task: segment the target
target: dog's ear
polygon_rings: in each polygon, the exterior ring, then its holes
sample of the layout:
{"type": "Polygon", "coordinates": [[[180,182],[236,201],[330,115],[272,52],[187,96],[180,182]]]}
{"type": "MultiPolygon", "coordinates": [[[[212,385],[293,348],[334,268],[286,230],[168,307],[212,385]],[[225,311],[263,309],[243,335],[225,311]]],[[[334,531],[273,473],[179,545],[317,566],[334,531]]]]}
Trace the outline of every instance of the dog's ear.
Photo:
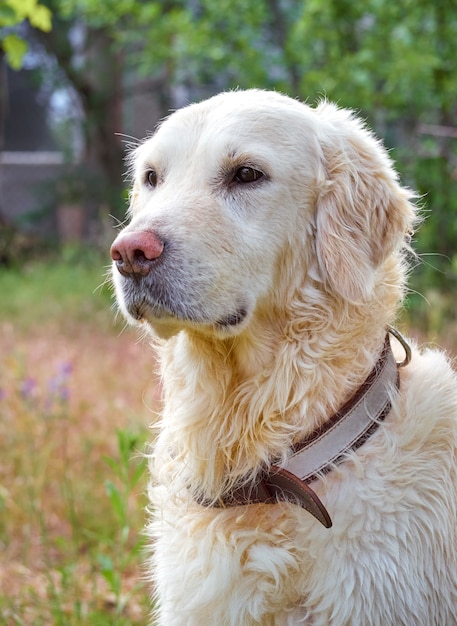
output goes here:
{"type": "Polygon", "coordinates": [[[412,194],[401,187],[386,150],[352,113],[328,103],[322,103],[315,112],[321,117],[323,130],[320,140],[325,181],[320,187],[316,207],[316,251],[321,274],[329,287],[347,300],[356,303],[368,301],[372,295],[376,280],[376,271],[390,254],[401,247],[414,219],[414,210],[410,201],[412,194]]]}

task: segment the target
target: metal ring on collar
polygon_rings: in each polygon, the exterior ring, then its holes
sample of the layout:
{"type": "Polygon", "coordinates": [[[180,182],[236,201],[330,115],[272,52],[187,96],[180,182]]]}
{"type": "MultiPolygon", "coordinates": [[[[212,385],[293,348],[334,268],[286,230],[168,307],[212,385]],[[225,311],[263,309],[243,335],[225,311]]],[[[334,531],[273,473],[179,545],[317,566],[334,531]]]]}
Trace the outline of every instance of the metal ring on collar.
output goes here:
{"type": "Polygon", "coordinates": [[[405,352],[405,357],[403,361],[397,363],[397,367],[405,367],[410,363],[412,354],[411,349],[408,343],[401,333],[395,328],[390,325],[387,325],[387,330],[389,334],[396,338],[403,348],[405,352]]]}

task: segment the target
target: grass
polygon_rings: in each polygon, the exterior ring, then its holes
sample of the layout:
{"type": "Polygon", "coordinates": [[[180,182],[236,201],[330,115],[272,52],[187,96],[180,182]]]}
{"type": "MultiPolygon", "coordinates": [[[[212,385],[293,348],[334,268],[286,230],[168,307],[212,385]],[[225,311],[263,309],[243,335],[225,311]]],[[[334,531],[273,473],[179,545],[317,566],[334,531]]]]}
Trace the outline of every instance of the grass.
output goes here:
{"type": "Polygon", "coordinates": [[[67,248],[60,257],[52,257],[46,260],[0,271],[0,293],[9,295],[0,299],[0,319],[14,321],[15,327],[24,330],[52,322],[58,323],[61,328],[68,329],[68,324],[86,322],[102,324],[107,323],[109,327],[113,327],[113,316],[109,316],[111,297],[110,292],[104,284],[104,278],[108,260],[103,259],[95,253],[79,248],[67,248]]]}
{"type": "Polygon", "coordinates": [[[143,578],[145,462],[142,455],[157,402],[153,357],[150,347],[137,343],[134,333],[122,333],[122,327],[114,323],[107,289],[96,290],[103,280],[103,261],[95,257],[75,260],[74,256],[35,264],[20,269],[0,270],[0,302],[0,538],[0,623],[6,625],[61,626],[104,625],[127,626],[146,623],[149,610],[148,593],[143,578]]]}

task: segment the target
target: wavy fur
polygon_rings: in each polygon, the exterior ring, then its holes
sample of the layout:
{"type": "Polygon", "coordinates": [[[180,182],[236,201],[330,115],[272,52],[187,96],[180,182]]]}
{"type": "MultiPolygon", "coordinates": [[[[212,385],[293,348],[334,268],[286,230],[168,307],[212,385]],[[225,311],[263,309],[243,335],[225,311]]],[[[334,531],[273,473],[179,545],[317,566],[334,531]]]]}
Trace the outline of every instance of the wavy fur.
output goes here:
{"type": "Polygon", "coordinates": [[[236,484],[254,478],[261,468],[288,454],[291,446],[334,413],[357,389],[373,367],[383,343],[386,325],[393,322],[403,296],[405,277],[405,239],[416,221],[411,192],[401,187],[386,150],[356,116],[325,101],[314,109],[276,93],[253,91],[226,93],[176,112],[132,155],[135,183],[131,206],[132,221],[123,232],[152,231],[165,241],[164,254],[152,278],[140,281],[114,273],[118,302],[128,319],[145,324],[155,334],[163,382],[163,410],[151,465],[152,518],[149,530],[155,546],[150,568],[157,600],[156,623],[161,626],[276,626],[302,623],[315,626],[456,624],[456,445],[457,385],[453,371],[442,353],[415,349],[412,363],[402,372],[401,389],[385,422],[364,446],[313,486],[334,519],[329,531],[294,504],[256,505],[224,509],[201,506],[195,499],[218,500],[236,484]],[[263,178],[256,184],[236,184],[234,174],[242,166],[262,171],[263,178]],[[145,171],[157,172],[157,188],[145,186],[145,171]],[[228,312],[238,323],[227,325],[221,321],[228,312]]]}

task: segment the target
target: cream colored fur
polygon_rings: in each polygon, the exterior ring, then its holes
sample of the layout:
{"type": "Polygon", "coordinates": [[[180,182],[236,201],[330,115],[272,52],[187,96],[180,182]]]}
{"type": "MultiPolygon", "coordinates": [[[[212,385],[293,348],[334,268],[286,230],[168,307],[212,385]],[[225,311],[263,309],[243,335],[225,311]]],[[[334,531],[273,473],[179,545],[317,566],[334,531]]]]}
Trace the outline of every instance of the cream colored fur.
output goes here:
{"type": "Polygon", "coordinates": [[[401,187],[385,149],[353,114],[324,101],[315,109],[275,93],[253,91],[226,93],[175,112],[132,156],[135,181],[131,206],[131,221],[124,232],[152,231],[166,242],[154,280],[154,297],[148,291],[151,283],[113,274],[120,308],[129,319],[152,330],[161,364],[164,406],[151,467],[151,536],[154,553],[149,566],[156,597],[156,623],[160,626],[289,626],[301,623],[314,626],[450,626],[457,623],[457,493],[456,468],[457,418],[457,378],[442,352],[414,348],[412,362],[401,371],[401,387],[388,417],[369,441],[313,486],[332,516],[333,528],[326,529],[295,504],[257,505],[224,509],[198,505],[196,498],[216,501],[240,481],[254,477],[261,467],[287,455],[291,445],[331,416],[360,386],[379,356],[388,323],[393,323],[404,289],[403,247],[415,217],[410,193],[401,187]],[[239,167],[250,167],[265,174],[261,180],[243,184],[233,179],[239,167]],[[242,310],[239,323],[221,324],[225,317],[242,310]],[[157,173],[157,187],[147,186],[147,171],[157,173]],[[158,310],[154,298],[164,299],[158,310]]]}

